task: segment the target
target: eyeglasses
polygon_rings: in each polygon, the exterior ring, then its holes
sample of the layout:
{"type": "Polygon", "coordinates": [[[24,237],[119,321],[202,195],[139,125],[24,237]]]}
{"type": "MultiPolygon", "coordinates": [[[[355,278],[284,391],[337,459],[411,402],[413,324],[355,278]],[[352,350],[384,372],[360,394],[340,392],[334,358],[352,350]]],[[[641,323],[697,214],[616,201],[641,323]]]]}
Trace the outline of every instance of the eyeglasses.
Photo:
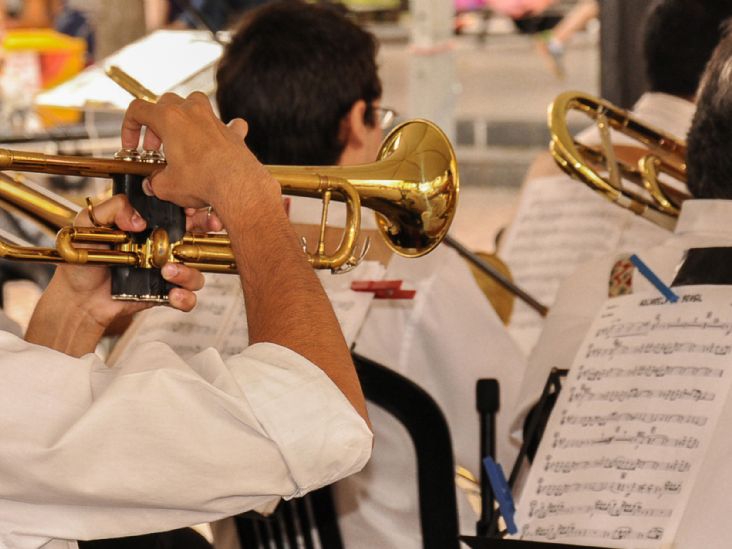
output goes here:
{"type": "Polygon", "coordinates": [[[374,107],[374,112],[380,128],[384,130],[391,128],[394,124],[399,115],[395,109],[379,106],[381,107],[374,107]]]}

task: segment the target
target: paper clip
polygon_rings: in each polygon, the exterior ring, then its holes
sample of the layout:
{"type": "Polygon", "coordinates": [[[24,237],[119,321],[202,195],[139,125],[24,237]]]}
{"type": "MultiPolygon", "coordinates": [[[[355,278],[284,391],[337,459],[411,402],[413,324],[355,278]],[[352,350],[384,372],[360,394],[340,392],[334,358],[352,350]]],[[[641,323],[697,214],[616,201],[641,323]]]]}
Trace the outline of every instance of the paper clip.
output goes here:
{"type": "Polygon", "coordinates": [[[664,284],[636,254],[631,254],[630,260],[642,275],[662,293],[667,300],[673,303],[677,302],[679,298],[668,286],[664,284]]]}
{"type": "Polygon", "coordinates": [[[382,280],[378,281],[368,280],[360,280],[351,282],[351,290],[362,292],[373,292],[376,299],[413,299],[417,290],[405,290],[401,289],[403,280],[382,280]]]}
{"type": "Polygon", "coordinates": [[[511,491],[506,480],[502,467],[498,464],[490,457],[484,457],[483,464],[488,476],[494,496],[499,506],[499,510],[505,522],[509,534],[516,534],[518,531],[514,518],[515,512],[515,506],[511,491]]]}

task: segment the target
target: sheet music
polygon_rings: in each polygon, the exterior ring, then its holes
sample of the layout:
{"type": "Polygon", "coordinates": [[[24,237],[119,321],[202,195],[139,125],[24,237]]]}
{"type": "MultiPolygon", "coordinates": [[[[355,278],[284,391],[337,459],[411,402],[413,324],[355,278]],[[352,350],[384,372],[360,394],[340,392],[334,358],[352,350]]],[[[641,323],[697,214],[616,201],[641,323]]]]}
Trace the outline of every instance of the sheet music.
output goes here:
{"type": "MultiPolygon", "coordinates": [[[[198,292],[198,303],[193,311],[186,313],[167,307],[156,307],[140,314],[114,347],[108,361],[113,366],[131,343],[137,344],[150,341],[159,341],[167,343],[183,358],[189,357],[209,347],[215,347],[224,358],[243,352],[248,344],[248,336],[245,313],[245,305],[238,276],[208,273],[204,288],[198,292]]],[[[354,342],[364,319],[374,294],[349,290],[351,281],[359,279],[381,280],[386,269],[376,261],[365,261],[354,270],[341,276],[319,271],[318,275],[332,304],[348,346],[354,342]]]]}
{"type": "MultiPolygon", "coordinates": [[[[508,230],[499,251],[501,258],[508,264],[515,282],[546,306],[552,306],[561,282],[584,262],[617,249],[632,249],[654,245],[669,237],[669,233],[630,212],[610,203],[582,183],[562,175],[536,179],[528,181],[522,193],[516,216],[508,230]]],[[[535,344],[543,326],[543,318],[520,300],[516,300],[508,330],[528,356],[535,344]]]]}
{"type": "Polygon", "coordinates": [[[208,31],[158,30],[130,44],[102,61],[84,69],[80,74],[56,87],[38,94],[35,99],[35,104],[75,108],[93,108],[119,110],[125,110],[134,97],[105,75],[105,68],[115,64],[150,90],[158,95],[184,85],[188,81],[203,71],[206,76],[204,80],[197,80],[197,89],[209,94],[214,88],[213,72],[209,70],[223,53],[223,46],[212,39],[208,31]]]}
{"type": "Polygon", "coordinates": [[[594,322],[577,355],[554,408],[519,503],[516,517],[521,539],[636,549],[670,547],[700,466],[708,448],[732,380],[732,286],[689,286],[675,289],[681,300],[672,305],[656,293],[641,293],[608,300],[594,322]]]}

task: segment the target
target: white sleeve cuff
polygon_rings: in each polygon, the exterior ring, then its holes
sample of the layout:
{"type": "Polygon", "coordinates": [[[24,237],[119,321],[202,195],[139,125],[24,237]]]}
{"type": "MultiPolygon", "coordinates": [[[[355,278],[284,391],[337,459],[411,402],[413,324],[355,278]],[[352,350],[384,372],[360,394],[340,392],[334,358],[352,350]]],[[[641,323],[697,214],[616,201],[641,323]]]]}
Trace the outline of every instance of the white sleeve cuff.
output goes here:
{"type": "Polygon", "coordinates": [[[322,370],[294,351],[273,343],[259,343],[249,347],[241,354],[227,359],[228,365],[239,383],[264,431],[279,447],[297,488],[290,497],[296,497],[350,475],[362,469],[370,457],[372,444],[372,434],[365,422],[338,388],[322,370]]]}

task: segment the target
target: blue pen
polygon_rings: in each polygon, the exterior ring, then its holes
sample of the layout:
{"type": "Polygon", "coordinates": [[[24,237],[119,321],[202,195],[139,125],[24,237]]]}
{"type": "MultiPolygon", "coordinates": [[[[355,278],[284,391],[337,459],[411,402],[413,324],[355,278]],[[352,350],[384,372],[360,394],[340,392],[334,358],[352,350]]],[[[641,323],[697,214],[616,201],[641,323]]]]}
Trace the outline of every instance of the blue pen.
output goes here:
{"type": "Polygon", "coordinates": [[[656,287],[670,302],[674,303],[678,301],[679,297],[654,274],[651,270],[637,255],[634,254],[630,256],[630,260],[644,277],[656,287]]]}
{"type": "Polygon", "coordinates": [[[515,507],[511,491],[506,480],[502,467],[498,464],[489,456],[483,459],[483,464],[488,476],[495,498],[499,505],[500,512],[506,524],[507,529],[510,534],[514,534],[518,532],[514,519],[515,507]]]}

